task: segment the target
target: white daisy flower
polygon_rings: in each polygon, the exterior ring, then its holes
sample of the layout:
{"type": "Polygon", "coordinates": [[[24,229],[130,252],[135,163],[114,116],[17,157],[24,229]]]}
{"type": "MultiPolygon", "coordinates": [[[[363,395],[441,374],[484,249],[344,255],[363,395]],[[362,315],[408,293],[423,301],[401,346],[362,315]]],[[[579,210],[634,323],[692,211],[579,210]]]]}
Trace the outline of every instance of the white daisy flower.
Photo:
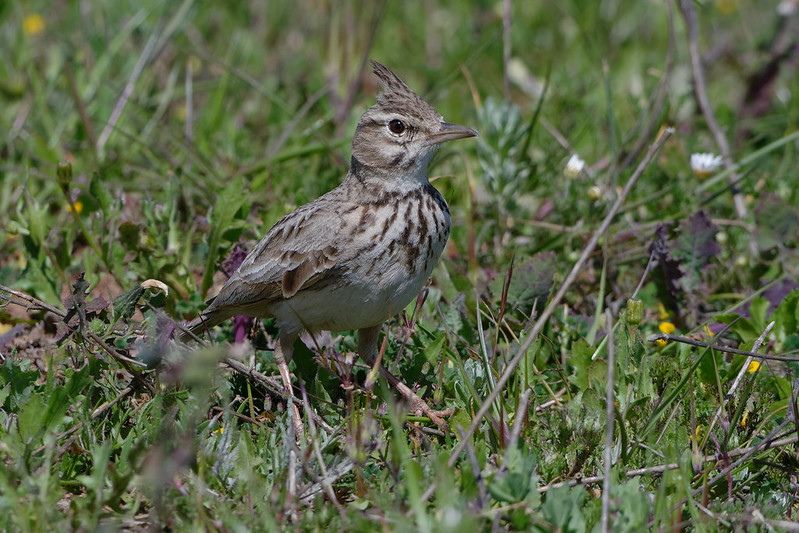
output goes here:
{"type": "Polygon", "coordinates": [[[690,163],[692,171],[697,178],[705,178],[711,175],[722,163],[722,157],[709,153],[693,153],[690,158],[690,163]]]}
{"type": "Polygon", "coordinates": [[[585,166],[585,161],[580,158],[577,154],[572,154],[565,167],[564,172],[566,176],[573,179],[577,177],[581,173],[585,166]]]}

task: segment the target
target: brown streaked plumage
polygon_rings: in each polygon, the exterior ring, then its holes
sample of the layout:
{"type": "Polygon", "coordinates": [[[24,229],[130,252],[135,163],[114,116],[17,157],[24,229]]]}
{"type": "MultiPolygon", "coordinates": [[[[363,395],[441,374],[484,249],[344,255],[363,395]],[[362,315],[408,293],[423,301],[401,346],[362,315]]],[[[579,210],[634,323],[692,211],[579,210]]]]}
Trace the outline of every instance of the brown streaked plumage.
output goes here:
{"type": "MultiPolygon", "coordinates": [[[[275,224],[242,263],[202,314],[188,325],[189,330],[198,334],[230,317],[240,315],[276,319],[281,331],[275,355],[286,388],[292,390],[287,363],[292,358],[293,344],[303,330],[359,330],[359,353],[369,363],[376,357],[379,327],[391,316],[401,311],[423,288],[441,254],[450,232],[450,212],[444,199],[429,182],[425,172],[433,155],[442,142],[478,135],[473,129],[444,122],[436,110],[414,93],[392,71],[377,62],[371,63],[381,85],[376,104],[367,110],[359,120],[353,140],[351,166],[341,186],[290,213],[275,224]]],[[[420,410],[428,411],[418,398],[410,398],[420,410]]]]}

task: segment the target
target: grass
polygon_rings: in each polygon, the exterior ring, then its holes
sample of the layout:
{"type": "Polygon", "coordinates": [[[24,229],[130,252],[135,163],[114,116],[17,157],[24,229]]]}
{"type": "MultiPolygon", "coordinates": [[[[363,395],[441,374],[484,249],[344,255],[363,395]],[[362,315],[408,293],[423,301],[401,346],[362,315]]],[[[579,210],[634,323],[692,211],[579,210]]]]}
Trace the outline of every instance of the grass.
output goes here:
{"type": "Polygon", "coordinates": [[[11,1],[0,4],[0,155],[0,521],[4,530],[84,529],[265,530],[562,530],[796,530],[796,351],[799,347],[796,233],[799,216],[796,178],[799,113],[792,19],[780,16],[771,4],[723,1],[677,6],[667,2],[537,3],[321,2],[216,4],[166,1],[60,3],[11,1]],[[360,113],[374,101],[374,80],[362,66],[369,56],[389,66],[448,119],[477,129],[482,137],[445,148],[429,172],[454,212],[451,241],[425,294],[383,329],[386,365],[436,407],[452,409],[449,434],[407,412],[384,382],[367,380],[369,369],[355,357],[355,333],[324,335],[297,349],[292,369],[298,378],[295,399],[282,395],[271,350],[277,330],[272,322],[256,325],[251,343],[235,346],[233,321],[215,329],[207,346],[174,343],[175,322],[194,316],[225,279],[220,267],[236,244],[251,246],[283,215],[337,185],[347,170],[349,141],[360,113]],[[692,152],[722,152],[729,143],[729,163],[703,179],[690,170],[692,152]],[[288,405],[304,397],[307,439],[296,444],[288,405]],[[704,82],[695,82],[690,43],[703,54],[704,82]],[[563,171],[572,153],[588,163],[578,174],[563,171]],[[701,110],[695,89],[707,94],[710,110],[701,110]],[[685,29],[693,11],[698,24],[695,38],[685,29]]]}

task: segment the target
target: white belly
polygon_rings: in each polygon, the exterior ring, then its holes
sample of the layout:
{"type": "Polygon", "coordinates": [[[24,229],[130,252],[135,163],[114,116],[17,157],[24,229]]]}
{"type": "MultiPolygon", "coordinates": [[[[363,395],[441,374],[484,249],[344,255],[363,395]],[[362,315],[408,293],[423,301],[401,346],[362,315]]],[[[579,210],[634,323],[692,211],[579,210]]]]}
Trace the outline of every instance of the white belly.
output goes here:
{"type": "Polygon", "coordinates": [[[420,278],[400,277],[399,272],[395,284],[378,287],[367,287],[354,284],[339,286],[329,286],[317,291],[312,290],[302,291],[291,298],[274,303],[272,313],[282,323],[298,322],[304,329],[337,331],[366,328],[380,324],[392,316],[401,312],[420,292],[428,277],[420,278]]]}

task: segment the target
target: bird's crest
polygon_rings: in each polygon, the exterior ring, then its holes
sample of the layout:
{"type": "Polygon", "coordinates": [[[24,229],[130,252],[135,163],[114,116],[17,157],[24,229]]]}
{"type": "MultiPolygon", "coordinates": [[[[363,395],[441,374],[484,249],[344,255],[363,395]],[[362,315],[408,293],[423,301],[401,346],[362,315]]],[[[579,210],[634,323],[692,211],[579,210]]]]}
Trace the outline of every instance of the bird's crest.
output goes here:
{"type": "Polygon", "coordinates": [[[403,107],[415,107],[418,109],[428,109],[436,113],[433,108],[413,91],[394,73],[388,68],[372,59],[371,63],[375,74],[379,79],[377,99],[379,106],[390,106],[399,104],[403,107]]]}

